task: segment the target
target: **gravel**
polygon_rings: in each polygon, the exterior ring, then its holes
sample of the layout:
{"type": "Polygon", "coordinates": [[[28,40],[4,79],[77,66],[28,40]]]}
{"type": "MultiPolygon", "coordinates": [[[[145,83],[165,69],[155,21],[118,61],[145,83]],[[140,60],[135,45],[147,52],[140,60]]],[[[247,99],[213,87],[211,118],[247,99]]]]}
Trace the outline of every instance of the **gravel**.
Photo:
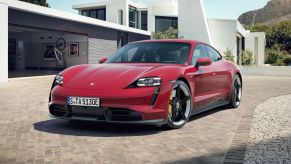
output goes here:
{"type": "Polygon", "coordinates": [[[244,163],[248,164],[259,163],[271,163],[269,164],[278,163],[291,163],[291,100],[291,95],[287,95],[269,99],[261,104],[256,108],[254,112],[253,121],[252,125],[244,163]]]}

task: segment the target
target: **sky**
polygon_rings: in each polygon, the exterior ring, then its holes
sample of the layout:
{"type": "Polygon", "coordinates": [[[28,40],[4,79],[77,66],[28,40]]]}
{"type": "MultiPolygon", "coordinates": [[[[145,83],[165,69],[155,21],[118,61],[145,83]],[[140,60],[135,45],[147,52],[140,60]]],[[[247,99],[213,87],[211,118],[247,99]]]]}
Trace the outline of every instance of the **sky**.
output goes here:
{"type": "MultiPolygon", "coordinates": [[[[247,11],[258,9],[263,7],[269,1],[267,0],[203,0],[205,9],[206,17],[209,18],[213,18],[232,19],[236,19],[243,13],[247,11]]],[[[77,13],[76,11],[71,8],[73,4],[88,3],[92,2],[105,1],[103,0],[47,0],[51,7],[52,8],[69,12],[73,13],[77,13]]],[[[139,0],[139,1],[144,3],[148,3],[155,0],[139,0]]]]}

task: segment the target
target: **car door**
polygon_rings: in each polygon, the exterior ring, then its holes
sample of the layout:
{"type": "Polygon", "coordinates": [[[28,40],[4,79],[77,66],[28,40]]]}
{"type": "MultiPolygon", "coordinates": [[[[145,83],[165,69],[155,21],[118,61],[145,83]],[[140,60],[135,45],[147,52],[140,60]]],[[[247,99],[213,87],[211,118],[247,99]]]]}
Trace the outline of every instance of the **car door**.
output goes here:
{"type": "Polygon", "coordinates": [[[213,48],[211,46],[205,45],[205,48],[208,55],[212,60],[213,76],[215,82],[213,85],[213,94],[215,94],[215,101],[221,101],[226,99],[230,84],[228,84],[232,81],[231,78],[231,72],[227,65],[225,63],[218,51],[217,51],[213,48]]]}
{"type": "Polygon", "coordinates": [[[193,83],[192,83],[194,90],[193,103],[194,101],[194,109],[197,110],[201,109],[209,105],[209,104],[213,103],[213,97],[211,94],[213,91],[213,87],[211,87],[215,84],[215,80],[213,77],[213,70],[211,65],[207,66],[205,66],[195,67],[196,63],[197,60],[202,57],[208,57],[205,48],[203,44],[197,44],[193,52],[192,61],[191,60],[192,70],[187,74],[190,76],[193,83]]]}

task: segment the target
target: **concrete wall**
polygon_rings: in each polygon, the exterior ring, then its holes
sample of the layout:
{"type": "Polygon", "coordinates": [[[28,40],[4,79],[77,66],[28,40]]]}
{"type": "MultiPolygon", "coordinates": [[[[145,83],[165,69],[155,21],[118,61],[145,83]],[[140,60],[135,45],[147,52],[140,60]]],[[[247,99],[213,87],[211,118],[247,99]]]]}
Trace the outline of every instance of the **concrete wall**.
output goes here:
{"type": "Polygon", "coordinates": [[[157,1],[150,4],[148,8],[148,31],[153,32],[155,32],[155,17],[158,16],[165,16],[174,17],[178,17],[178,4],[177,0],[159,0],[161,1],[157,1]]]}
{"type": "Polygon", "coordinates": [[[250,50],[254,53],[255,57],[256,64],[260,66],[264,66],[265,48],[265,33],[259,32],[257,33],[249,33],[246,38],[245,46],[246,50],[250,50]]]}
{"type": "Polygon", "coordinates": [[[208,20],[209,29],[212,40],[212,46],[213,46],[222,53],[228,48],[232,51],[233,55],[236,56],[237,49],[236,40],[236,33],[237,35],[236,26],[236,21],[225,20],[209,19],[208,20]]]}
{"type": "Polygon", "coordinates": [[[119,22],[118,18],[119,10],[122,10],[123,12],[123,25],[128,26],[129,21],[128,20],[128,0],[113,0],[107,5],[106,6],[106,21],[118,24],[119,22]]]}
{"type": "Polygon", "coordinates": [[[8,81],[8,41],[8,7],[6,4],[0,3],[0,37],[1,35],[0,44],[0,82],[4,82],[8,81]]]}
{"type": "Polygon", "coordinates": [[[202,41],[206,43],[212,44],[212,39],[209,30],[207,21],[205,15],[204,8],[202,0],[179,0],[178,3],[179,6],[178,11],[179,18],[178,19],[179,32],[179,36],[184,38],[186,39],[197,40],[202,41]]]}

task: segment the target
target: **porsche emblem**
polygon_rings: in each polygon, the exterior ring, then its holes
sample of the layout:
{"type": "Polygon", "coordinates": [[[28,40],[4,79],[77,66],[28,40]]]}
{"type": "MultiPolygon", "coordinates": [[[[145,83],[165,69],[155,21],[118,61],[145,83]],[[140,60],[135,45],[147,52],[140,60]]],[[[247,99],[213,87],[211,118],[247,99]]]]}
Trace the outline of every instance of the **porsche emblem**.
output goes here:
{"type": "Polygon", "coordinates": [[[90,86],[94,86],[95,84],[96,83],[92,82],[91,81],[90,86]]]}

